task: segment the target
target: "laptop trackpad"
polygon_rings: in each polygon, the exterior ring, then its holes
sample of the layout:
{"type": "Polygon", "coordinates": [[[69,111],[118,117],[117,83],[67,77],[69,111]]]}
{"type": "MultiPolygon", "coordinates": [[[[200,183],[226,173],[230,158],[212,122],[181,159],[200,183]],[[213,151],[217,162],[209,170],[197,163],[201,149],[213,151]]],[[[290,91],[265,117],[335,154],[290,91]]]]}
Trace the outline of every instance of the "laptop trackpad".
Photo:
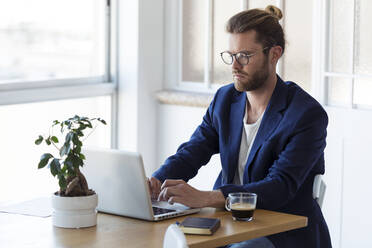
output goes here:
{"type": "Polygon", "coordinates": [[[152,201],[152,205],[156,207],[164,208],[168,209],[177,210],[187,210],[191,208],[179,203],[175,203],[172,205],[165,201],[152,201]]]}

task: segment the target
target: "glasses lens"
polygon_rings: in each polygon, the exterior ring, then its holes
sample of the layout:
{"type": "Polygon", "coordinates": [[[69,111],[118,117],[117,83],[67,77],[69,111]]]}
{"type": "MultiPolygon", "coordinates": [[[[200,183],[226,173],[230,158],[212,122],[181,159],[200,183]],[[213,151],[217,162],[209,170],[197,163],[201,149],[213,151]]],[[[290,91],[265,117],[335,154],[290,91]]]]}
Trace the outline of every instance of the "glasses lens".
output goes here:
{"type": "Polygon", "coordinates": [[[231,54],[227,52],[223,52],[222,54],[221,52],[221,57],[224,63],[228,64],[232,64],[233,60],[233,58],[231,54]]]}
{"type": "Polygon", "coordinates": [[[238,53],[236,56],[236,58],[239,63],[239,64],[243,65],[247,65],[249,61],[249,56],[246,54],[242,53],[238,53]]]}

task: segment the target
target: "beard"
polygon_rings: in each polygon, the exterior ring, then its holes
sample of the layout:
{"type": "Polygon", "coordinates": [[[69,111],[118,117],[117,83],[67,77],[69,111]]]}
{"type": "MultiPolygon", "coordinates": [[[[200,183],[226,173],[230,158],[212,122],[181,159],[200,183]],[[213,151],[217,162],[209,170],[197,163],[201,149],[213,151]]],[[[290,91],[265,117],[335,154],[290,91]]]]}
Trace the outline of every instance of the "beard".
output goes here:
{"type": "Polygon", "coordinates": [[[233,74],[240,74],[244,76],[244,78],[234,80],[234,86],[236,90],[240,92],[257,90],[258,89],[262,87],[269,76],[268,61],[267,57],[263,63],[263,64],[260,68],[260,69],[255,72],[250,76],[245,72],[244,71],[236,70],[233,71],[233,74]]]}

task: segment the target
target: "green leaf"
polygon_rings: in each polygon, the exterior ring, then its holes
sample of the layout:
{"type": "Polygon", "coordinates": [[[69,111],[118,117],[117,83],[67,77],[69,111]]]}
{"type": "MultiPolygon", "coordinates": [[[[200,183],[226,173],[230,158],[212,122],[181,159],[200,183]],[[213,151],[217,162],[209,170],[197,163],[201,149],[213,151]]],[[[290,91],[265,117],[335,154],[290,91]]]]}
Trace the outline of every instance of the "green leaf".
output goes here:
{"type": "Polygon", "coordinates": [[[71,148],[70,147],[70,143],[64,143],[64,144],[61,149],[60,151],[60,155],[61,157],[68,154],[69,153],[71,148]]]}
{"type": "Polygon", "coordinates": [[[62,190],[66,189],[67,185],[67,183],[64,175],[62,174],[58,174],[59,184],[59,185],[62,190]]]}
{"type": "Polygon", "coordinates": [[[80,141],[77,134],[76,133],[72,133],[72,142],[76,145],[78,145],[80,141]]]}
{"type": "Polygon", "coordinates": [[[80,131],[80,132],[85,129],[86,129],[87,126],[85,125],[81,125],[80,127],[79,125],[78,131],[80,131]]]}
{"type": "Polygon", "coordinates": [[[86,126],[90,128],[92,128],[93,127],[90,121],[89,120],[85,120],[86,123],[87,121],[87,125],[86,126]]]}
{"type": "Polygon", "coordinates": [[[60,155],[61,157],[68,154],[69,153],[71,149],[70,144],[72,137],[75,134],[72,132],[68,132],[70,133],[67,133],[65,140],[65,142],[61,149],[60,150],[60,155]]]}
{"type": "Polygon", "coordinates": [[[69,172],[68,170],[67,176],[70,177],[75,177],[76,175],[75,171],[74,170],[70,170],[69,172]]]}
{"type": "Polygon", "coordinates": [[[79,166],[83,166],[84,165],[84,161],[83,160],[79,158],[79,163],[78,164],[79,166]]]}
{"type": "Polygon", "coordinates": [[[55,176],[61,171],[61,166],[59,160],[60,159],[54,158],[50,164],[50,167],[51,173],[54,177],[55,176]]]}
{"type": "Polygon", "coordinates": [[[80,153],[79,155],[80,159],[85,160],[86,159],[85,155],[80,153]]]}
{"type": "Polygon", "coordinates": [[[35,140],[35,144],[38,145],[42,143],[43,139],[43,138],[40,134],[38,138],[38,139],[35,140]]]}
{"type": "Polygon", "coordinates": [[[78,129],[79,129],[83,128],[81,127],[86,125],[81,121],[78,121],[77,123],[78,125],[78,129]]]}
{"type": "Polygon", "coordinates": [[[64,170],[65,172],[69,170],[74,170],[73,162],[70,160],[66,160],[71,158],[69,157],[65,160],[64,165],[65,165],[64,170]]]}
{"type": "Polygon", "coordinates": [[[69,155],[65,160],[63,163],[64,165],[62,169],[62,172],[66,174],[67,173],[70,171],[74,171],[75,167],[74,169],[73,163],[71,159],[71,155],[69,155]]]}
{"type": "Polygon", "coordinates": [[[57,137],[56,136],[52,136],[51,139],[54,143],[58,143],[59,141],[57,137]]]}
{"type": "Polygon", "coordinates": [[[67,127],[67,129],[71,129],[72,123],[71,121],[67,120],[63,122],[65,127],[66,125],[67,127]]]}
{"type": "Polygon", "coordinates": [[[69,143],[72,139],[74,134],[73,132],[68,132],[66,135],[65,139],[65,143],[69,143]]]}
{"type": "Polygon", "coordinates": [[[74,152],[77,154],[80,154],[81,150],[81,146],[77,146],[74,148],[74,152]]]}
{"type": "Polygon", "coordinates": [[[53,155],[49,153],[46,153],[42,155],[40,159],[40,161],[38,165],[38,169],[45,167],[48,163],[49,159],[53,157],[53,155]]]}
{"type": "Polygon", "coordinates": [[[83,132],[79,130],[76,131],[76,132],[79,137],[80,137],[84,136],[83,132]]]}
{"type": "Polygon", "coordinates": [[[78,156],[74,154],[72,154],[69,159],[71,159],[74,168],[78,168],[78,167],[83,165],[83,160],[78,156]]]}
{"type": "Polygon", "coordinates": [[[53,122],[53,126],[58,125],[60,122],[58,120],[54,120],[53,122]]]}
{"type": "Polygon", "coordinates": [[[46,139],[45,138],[45,142],[48,144],[46,145],[49,145],[51,144],[50,137],[50,136],[46,139]]]}
{"type": "Polygon", "coordinates": [[[107,124],[105,120],[102,119],[98,120],[102,122],[100,123],[103,123],[105,126],[107,124]]]}
{"type": "Polygon", "coordinates": [[[61,170],[62,171],[60,172],[65,174],[68,168],[67,167],[66,163],[64,163],[64,165],[61,170]]]}

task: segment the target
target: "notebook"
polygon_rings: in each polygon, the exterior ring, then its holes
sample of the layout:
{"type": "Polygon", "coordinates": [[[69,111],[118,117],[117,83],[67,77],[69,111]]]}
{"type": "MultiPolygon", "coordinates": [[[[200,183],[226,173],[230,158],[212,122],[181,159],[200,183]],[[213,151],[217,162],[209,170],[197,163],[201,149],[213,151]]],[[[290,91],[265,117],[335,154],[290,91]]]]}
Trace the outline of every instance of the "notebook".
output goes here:
{"type": "Polygon", "coordinates": [[[176,203],[172,205],[167,202],[152,201],[150,195],[141,155],[138,153],[112,149],[83,149],[86,158],[84,166],[81,170],[86,177],[88,182],[89,188],[93,189],[98,195],[98,204],[97,209],[101,212],[119,215],[153,221],[157,221],[198,212],[201,209],[190,208],[184,205],[176,203]]]}
{"type": "Polygon", "coordinates": [[[191,217],[186,217],[182,222],[178,224],[181,230],[186,234],[193,234],[208,235],[212,235],[220,226],[220,220],[216,218],[191,217]]]}

